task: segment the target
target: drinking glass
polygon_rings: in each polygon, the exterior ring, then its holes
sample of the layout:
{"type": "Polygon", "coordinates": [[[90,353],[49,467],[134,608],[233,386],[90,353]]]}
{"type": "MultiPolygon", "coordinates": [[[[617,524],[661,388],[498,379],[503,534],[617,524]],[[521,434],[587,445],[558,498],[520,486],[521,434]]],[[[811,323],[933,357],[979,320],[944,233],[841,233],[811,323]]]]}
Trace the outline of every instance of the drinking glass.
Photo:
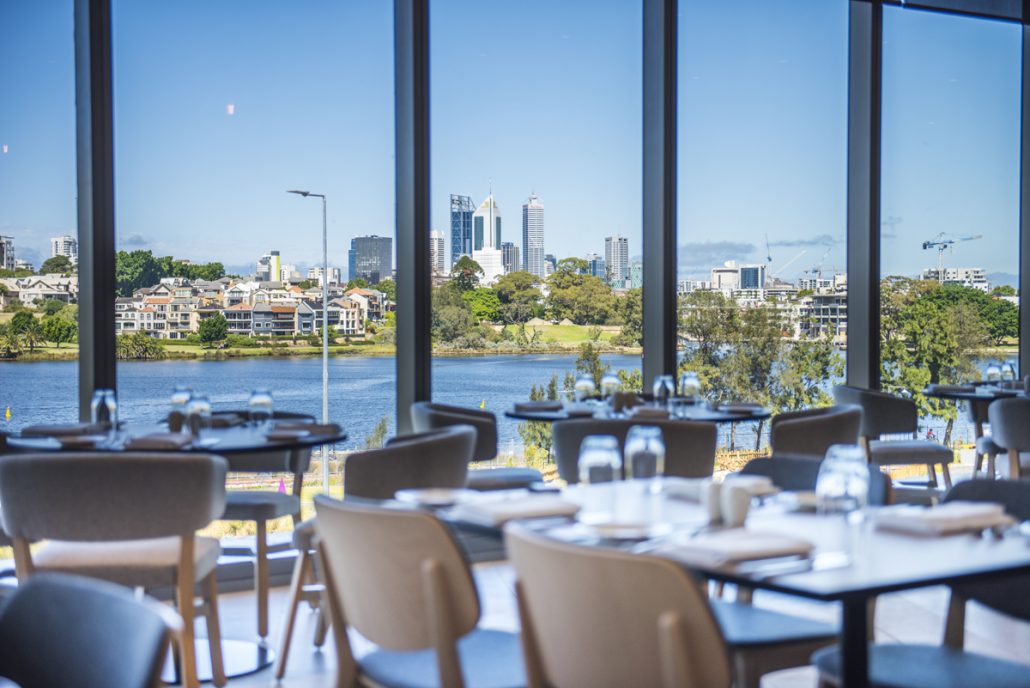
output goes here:
{"type": "Polygon", "coordinates": [[[702,392],[702,388],[700,380],[696,372],[692,371],[685,371],[680,378],[680,395],[695,402],[700,399],[702,392]]]}
{"type": "Polygon", "coordinates": [[[849,515],[864,508],[867,502],[869,487],[869,472],[867,460],[864,450],[857,445],[833,445],[828,450],[817,477],[816,490],[817,512],[825,514],[838,514],[849,515]]]}
{"type": "Polygon", "coordinates": [[[201,429],[209,425],[211,417],[211,403],[206,395],[194,395],[187,404],[186,411],[186,424],[191,434],[195,437],[199,437],[201,429]]]}
{"type": "Polygon", "coordinates": [[[181,385],[176,385],[170,400],[172,412],[185,413],[186,407],[192,395],[192,389],[181,385]]]}
{"type": "Polygon", "coordinates": [[[94,393],[91,402],[91,423],[106,431],[116,429],[118,421],[117,414],[118,410],[116,396],[114,390],[110,389],[97,389],[94,393]]]}
{"type": "Polygon", "coordinates": [[[575,397],[577,402],[581,402],[592,396],[596,393],[596,388],[593,377],[588,374],[580,374],[576,380],[574,386],[575,397]]]}
{"type": "Polygon", "coordinates": [[[998,383],[1001,379],[1001,369],[996,364],[991,364],[986,368],[984,378],[988,383],[998,383]]]}
{"type": "Polygon", "coordinates": [[[596,484],[616,481],[621,478],[621,459],[617,439],[612,436],[592,435],[584,438],[582,442],[578,461],[579,481],[584,484],[596,484]]]}
{"type": "Polygon", "coordinates": [[[661,429],[660,427],[637,425],[630,428],[627,437],[624,450],[626,474],[627,479],[642,480],[652,480],[663,476],[666,450],[661,429]]]}
{"type": "Polygon", "coordinates": [[[601,389],[602,395],[605,400],[609,400],[614,393],[620,391],[621,385],[618,376],[612,373],[606,373],[602,376],[601,383],[601,389]]]}
{"type": "Polygon", "coordinates": [[[675,383],[672,375],[662,375],[656,377],[653,386],[653,394],[655,405],[661,408],[667,408],[670,400],[675,394],[675,383]]]}
{"type": "Polygon", "coordinates": [[[1002,364],[1000,368],[1000,377],[1002,381],[1012,381],[1016,379],[1016,369],[1013,361],[1009,360],[1002,364]]]}
{"type": "Polygon", "coordinates": [[[248,404],[249,413],[251,422],[257,427],[264,427],[273,419],[273,399],[269,390],[264,388],[258,388],[251,393],[248,404]]]}

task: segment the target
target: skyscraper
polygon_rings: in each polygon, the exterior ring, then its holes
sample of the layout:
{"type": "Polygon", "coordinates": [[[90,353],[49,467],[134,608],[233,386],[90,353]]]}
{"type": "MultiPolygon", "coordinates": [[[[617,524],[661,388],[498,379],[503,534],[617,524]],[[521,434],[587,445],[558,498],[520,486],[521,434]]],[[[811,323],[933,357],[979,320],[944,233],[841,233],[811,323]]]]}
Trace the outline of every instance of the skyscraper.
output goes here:
{"type": "Polygon", "coordinates": [[[256,276],[258,281],[278,281],[281,276],[281,259],[279,251],[273,250],[259,258],[256,268],[256,276]]]}
{"type": "Polygon", "coordinates": [[[68,258],[75,265],[78,261],[78,243],[76,238],[70,235],[57,236],[50,239],[51,245],[51,257],[63,256],[68,258]]]}
{"type": "Polygon", "coordinates": [[[606,267],[605,259],[599,255],[594,253],[588,253],[585,258],[588,264],[589,273],[593,276],[601,278],[603,280],[607,280],[606,267]]]}
{"type": "Polygon", "coordinates": [[[501,214],[498,206],[491,192],[488,196],[480,205],[473,215],[473,247],[472,258],[479,264],[483,271],[482,282],[486,285],[492,284],[504,271],[501,250],[501,214]]]}
{"type": "Polygon", "coordinates": [[[432,273],[436,275],[441,275],[445,273],[445,266],[444,247],[445,241],[443,233],[438,231],[430,231],[430,265],[432,273]]]}
{"type": "Polygon", "coordinates": [[[523,253],[522,269],[535,275],[542,279],[546,276],[544,265],[544,207],[535,194],[531,194],[523,207],[522,241],[523,253]]]}
{"type": "Polygon", "coordinates": [[[355,237],[351,241],[351,247],[348,254],[349,280],[361,278],[365,280],[371,285],[392,277],[392,238],[372,235],[355,237]]]}
{"type": "Polygon", "coordinates": [[[450,199],[451,239],[451,265],[457,262],[461,255],[471,256],[473,251],[473,241],[472,218],[475,208],[470,197],[451,194],[450,199]]]}
{"type": "Polygon", "coordinates": [[[520,252],[519,246],[512,242],[503,242],[501,246],[503,268],[505,274],[517,271],[521,269],[520,252]]]}
{"type": "Polygon", "coordinates": [[[605,238],[605,259],[609,282],[615,287],[624,287],[629,277],[628,239],[617,234],[605,238]]]}
{"type": "Polygon", "coordinates": [[[0,268],[8,270],[15,270],[15,258],[14,241],[13,237],[0,235],[0,268]]]}

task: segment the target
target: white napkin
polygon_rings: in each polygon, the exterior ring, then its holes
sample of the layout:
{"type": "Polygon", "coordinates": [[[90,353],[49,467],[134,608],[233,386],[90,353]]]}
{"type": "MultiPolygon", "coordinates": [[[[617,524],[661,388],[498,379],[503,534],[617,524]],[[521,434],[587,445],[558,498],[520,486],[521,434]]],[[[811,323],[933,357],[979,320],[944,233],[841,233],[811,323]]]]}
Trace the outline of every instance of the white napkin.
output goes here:
{"type": "Polygon", "coordinates": [[[520,495],[497,498],[489,496],[460,503],[452,510],[451,515],[455,519],[488,526],[501,526],[511,520],[561,516],[574,516],[579,510],[579,506],[557,495],[535,494],[524,492],[520,495]]]}
{"type": "Polygon", "coordinates": [[[516,402],[514,406],[515,410],[519,412],[534,412],[557,411],[562,410],[562,402],[555,400],[534,400],[525,402],[516,402]]]}
{"type": "Polygon", "coordinates": [[[974,392],[976,388],[972,385],[964,384],[931,384],[927,386],[927,392],[932,393],[936,392],[941,393],[970,392],[974,392]]]}
{"type": "Polygon", "coordinates": [[[690,565],[714,567],[754,560],[791,556],[808,556],[815,547],[810,541],[774,533],[748,530],[743,527],[703,534],[668,544],[655,551],[684,562],[690,565]]]}
{"type": "Polygon", "coordinates": [[[700,502],[704,490],[711,478],[695,478],[663,477],[661,483],[662,492],[665,496],[696,502],[700,502]]]}
{"type": "Polygon", "coordinates": [[[182,449],[188,447],[191,443],[193,439],[191,435],[187,433],[154,433],[132,438],[125,443],[126,450],[169,450],[182,449]]]}
{"type": "Polygon", "coordinates": [[[986,528],[1010,525],[1015,520],[1004,513],[1004,508],[1001,504],[978,502],[954,501],[932,507],[924,507],[905,505],[884,508],[876,511],[873,516],[877,528],[926,535],[938,535],[981,530],[986,528]]]}
{"type": "Polygon", "coordinates": [[[662,408],[643,406],[637,406],[630,411],[630,415],[634,418],[647,419],[647,418],[660,419],[665,419],[669,418],[669,414],[667,410],[662,408]]]}
{"type": "Polygon", "coordinates": [[[777,491],[772,479],[767,476],[742,474],[729,474],[724,479],[724,484],[743,488],[753,496],[763,496],[777,491]]]}

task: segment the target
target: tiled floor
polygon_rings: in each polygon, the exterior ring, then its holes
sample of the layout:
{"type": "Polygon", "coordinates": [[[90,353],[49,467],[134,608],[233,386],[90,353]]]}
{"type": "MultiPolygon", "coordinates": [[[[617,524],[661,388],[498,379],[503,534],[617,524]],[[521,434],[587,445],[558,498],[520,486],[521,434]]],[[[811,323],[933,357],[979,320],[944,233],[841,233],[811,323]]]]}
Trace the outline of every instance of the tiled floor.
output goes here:
{"type": "MultiPolygon", "coordinates": [[[[942,587],[883,596],[877,606],[876,631],[878,642],[940,643],[948,594],[942,587]]],[[[280,685],[289,688],[327,688],[333,685],[335,662],[330,640],[322,651],[316,652],[311,644],[314,626],[314,615],[306,605],[302,605],[286,676],[282,682],[277,684],[270,668],[253,675],[232,680],[229,684],[232,688],[248,688],[280,685]]],[[[981,607],[971,604],[967,616],[967,647],[972,650],[1030,664],[1030,625],[1014,622],[981,607]]],[[[475,575],[483,606],[483,626],[517,631],[518,622],[514,599],[513,572],[507,563],[475,566],[475,575]]],[[[252,593],[236,593],[221,596],[223,635],[227,638],[252,638],[255,621],[252,593]]],[[[756,604],[800,615],[829,620],[835,618],[836,610],[832,605],[814,604],[780,596],[758,593],[755,598],[756,604]]],[[[764,688],[811,688],[816,685],[815,672],[809,668],[800,668],[766,676],[763,683],[764,688]]],[[[286,588],[277,588],[272,593],[272,640],[277,644],[282,612],[286,599],[286,588]]]]}

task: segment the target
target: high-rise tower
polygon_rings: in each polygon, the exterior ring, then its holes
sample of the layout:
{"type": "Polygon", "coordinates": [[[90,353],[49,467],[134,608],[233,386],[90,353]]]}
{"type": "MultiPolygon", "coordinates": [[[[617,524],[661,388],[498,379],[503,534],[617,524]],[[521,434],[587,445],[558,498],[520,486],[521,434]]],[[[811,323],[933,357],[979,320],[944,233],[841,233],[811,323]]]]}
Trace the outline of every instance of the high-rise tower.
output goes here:
{"type": "Polygon", "coordinates": [[[605,238],[605,259],[609,282],[613,287],[620,288],[625,286],[629,276],[629,262],[628,239],[617,234],[605,238]]]}
{"type": "Polygon", "coordinates": [[[501,213],[491,191],[490,195],[483,201],[472,216],[473,232],[473,245],[472,258],[479,264],[483,271],[482,282],[486,285],[491,284],[504,273],[501,246],[501,213]]]}
{"type": "Polygon", "coordinates": [[[463,255],[471,256],[473,251],[472,216],[475,208],[470,197],[451,194],[450,199],[451,243],[451,266],[463,255]]]}
{"type": "Polygon", "coordinates": [[[430,231],[430,262],[431,270],[434,275],[441,275],[445,273],[444,238],[444,233],[437,231],[430,231]]]}
{"type": "Polygon", "coordinates": [[[531,194],[523,206],[522,243],[522,250],[523,254],[522,269],[533,274],[542,279],[546,277],[544,262],[544,207],[536,194],[531,194]]]}

